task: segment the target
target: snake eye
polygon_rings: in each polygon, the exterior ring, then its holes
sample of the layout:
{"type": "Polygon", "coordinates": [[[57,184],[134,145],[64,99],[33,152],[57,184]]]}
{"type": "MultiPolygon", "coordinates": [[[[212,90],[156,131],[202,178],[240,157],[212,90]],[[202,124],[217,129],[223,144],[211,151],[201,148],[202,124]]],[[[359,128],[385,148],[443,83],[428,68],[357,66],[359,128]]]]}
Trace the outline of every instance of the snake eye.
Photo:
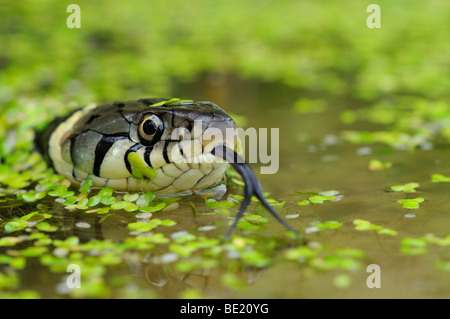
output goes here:
{"type": "Polygon", "coordinates": [[[147,145],[154,144],[161,136],[164,128],[162,120],[157,116],[153,114],[145,116],[139,127],[139,135],[142,144],[147,145]]]}

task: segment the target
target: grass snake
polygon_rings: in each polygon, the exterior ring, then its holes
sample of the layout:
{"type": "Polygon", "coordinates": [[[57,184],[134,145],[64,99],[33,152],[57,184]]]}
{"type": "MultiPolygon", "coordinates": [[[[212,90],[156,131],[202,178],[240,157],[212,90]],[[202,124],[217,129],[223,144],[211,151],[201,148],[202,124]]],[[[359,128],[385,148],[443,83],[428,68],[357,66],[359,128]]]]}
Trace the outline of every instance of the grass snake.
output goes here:
{"type": "Polygon", "coordinates": [[[238,213],[224,238],[228,238],[245,211],[253,195],[257,197],[268,211],[287,228],[300,238],[299,234],[274,210],[264,197],[260,183],[250,167],[237,151],[236,135],[228,133],[236,127],[231,117],[222,109],[214,103],[205,101],[150,99],[141,99],[137,101],[115,102],[89,105],[65,117],[56,118],[43,131],[38,133],[36,139],[37,147],[57,173],[64,175],[75,185],[91,177],[94,187],[108,187],[120,191],[151,191],[158,195],[179,194],[188,191],[195,191],[215,186],[223,180],[227,169],[231,165],[242,177],[245,184],[245,195],[238,213]]]}

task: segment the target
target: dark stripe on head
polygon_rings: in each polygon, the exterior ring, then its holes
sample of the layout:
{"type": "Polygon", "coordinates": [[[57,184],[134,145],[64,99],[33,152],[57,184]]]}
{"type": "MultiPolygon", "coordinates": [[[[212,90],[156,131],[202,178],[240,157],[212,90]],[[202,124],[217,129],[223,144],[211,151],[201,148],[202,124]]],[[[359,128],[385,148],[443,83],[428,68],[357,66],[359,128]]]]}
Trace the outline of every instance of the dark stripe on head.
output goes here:
{"type": "Polygon", "coordinates": [[[128,156],[131,152],[135,152],[141,148],[142,146],[142,144],[138,143],[134,145],[127,150],[124,156],[124,159],[127,170],[130,172],[131,175],[132,171],[132,170],[130,162],[128,160],[128,156]]]}
{"type": "Polygon", "coordinates": [[[150,159],[150,155],[153,149],[153,147],[145,147],[144,158],[145,161],[149,167],[153,167],[152,166],[150,159]]]}
{"type": "Polygon", "coordinates": [[[166,163],[170,163],[168,155],[168,151],[167,151],[169,143],[173,141],[170,140],[166,140],[164,144],[162,153],[163,157],[166,162],[166,163]]]}
{"type": "Polygon", "coordinates": [[[128,138],[128,133],[119,133],[115,135],[103,135],[102,138],[97,144],[95,151],[95,156],[93,170],[93,174],[96,176],[100,176],[100,168],[106,154],[115,142],[122,139],[128,138]]]}
{"type": "Polygon", "coordinates": [[[178,147],[181,155],[184,157],[184,152],[182,146],[181,148],[179,144],[177,144],[178,147]]]}

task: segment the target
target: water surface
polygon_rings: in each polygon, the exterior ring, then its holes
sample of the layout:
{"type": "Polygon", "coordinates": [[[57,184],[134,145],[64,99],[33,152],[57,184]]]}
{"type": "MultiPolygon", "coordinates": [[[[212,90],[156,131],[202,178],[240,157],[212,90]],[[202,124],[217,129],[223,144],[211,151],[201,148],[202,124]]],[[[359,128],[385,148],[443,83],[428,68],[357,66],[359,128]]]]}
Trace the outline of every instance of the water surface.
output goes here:
{"type": "MultiPolygon", "coordinates": [[[[180,271],[166,245],[158,245],[156,249],[125,250],[119,261],[105,261],[107,271],[99,270],[99,288],[81,297],[155,297],[174,298],[194,296],[204,296],[224,298],[450,298],[450,277],[448,273],[450,254],[447,242],[438,244],[428,241],[422,253],[416,254],[403,250],[405,238],[421,238],[428,234],[441,239],[449,235],[449,183],[431,183],[431,175],[435,173],[450,175],[450,154],[448,145],[436,145],[428,150],[399,151],[380,144],[368,145],[352,145],[342,139],[342,131],[350,128],[339,121],[339,114],[342,109],[358,105],[358,101],[321,96],[330,106],[322,112],[309,114],[297,114],[292,105],[296,98],[304,96],[314,97],[314,93],[305,93],[273,83],[263,83],[215,75],[203,77],[194,83],[175,84],[173,90],[178,97],[214,101],[231,113],[246,116],[248,127],[263,128],[280,128],[279,154],[280,166],[276,174],[259,175],[259,164],[252,164],[270,198],[287,202],[279,213],[290,218],[289,223],[304,234],[308,242],[306,246],[313,250],[320,249],[323,259],[318,258],[309,263],[300,257],[295,261],[285,257],[288,251],[300,247],[298,242],[285,236],[285,229],[263,210],[250,209],[270,220],[264,232],[236,230],[235,234],[245,237],[257,236],[263,244],[273,245],[270,264],[266,266],[250,265],[238,261],[233,253],[221,255],[219,264],[180,271]],[[298,192],[319,192],[335,191],[339,200],[302,206],[296,204],[310,196],[298,192]],[[363,220],[396,231],[395,235],[355,229],[354,220],[363,220]],[[366,281],[369,275],[365,268],[371,264],[379,265],[381,272],[381,288],[368,288],[366,281]],[[408,194],[391,191],[391,186],[404,184],[415,181],[420,184],[415,193],[408,194]],[[419,209],[407,209],[397,202],[398,199],[424,197],[419,209]],[[368,169],[369,161],[374,158],[393,163],[390,169],[374,171],[368,169]],[[339,228],[316,231],[315,225],[329,221],[343,223],[339,228]],[[240,286],[224,282],[223,275],[232,273],[240,280],[240,286]],[[362,251],[362,256],[338,257],[341,250],[362,251]],[[276,237],[275,244],[269,241],[276,237]]],[[[127,225],[136,220],[135,213],[121,211],[109,216],[67,211],[59,204],[48,198],[41,202],[47,204],[60,228],[58,232],[50,234],[50,238],[64,240],[72,236],[77,236],[82,244],[94,240],[119,243],[131,236],[127,225]],[[89,228],[78,227],[80,222],[88,223],[89,228]]],[[[231,216],[217,214],[194,215],[192,206],[199,213],[211,213],[201,196],[182,198],[177,209],[152,216],[177,221],[176,226],[157,230],[169,239],[173,234],[185,231],[208,238],[220,238],[226,231],[231,216]]],[[[35,291],[41,297],[78,297],[64,286],[67,273],[53,270],[35,257],[27,259],[27,267],[17,271],[20,280],[10,291],[35,291]]],[[[36,210],[36,204],[20,204],[9,198],[0,211],[3,222],[36,210]]],[[[1,247],[4,255],[14,256],[17,249],[30,246],[26,242],[14,247],[1,247]]],[[[94,249],[85,255],[97,257],[109,249],[94,249]]],[[[368,128],[370,124],[360,123],[351,128],[368,128]]],[[[11,269],[3,265],[3,274],[11,274],[11,269]]],[[[242,193],[242,189],[234,189],[232,193],[242,193]]],[[[53,246],[49,251],[57,255],[53,246]]]]}

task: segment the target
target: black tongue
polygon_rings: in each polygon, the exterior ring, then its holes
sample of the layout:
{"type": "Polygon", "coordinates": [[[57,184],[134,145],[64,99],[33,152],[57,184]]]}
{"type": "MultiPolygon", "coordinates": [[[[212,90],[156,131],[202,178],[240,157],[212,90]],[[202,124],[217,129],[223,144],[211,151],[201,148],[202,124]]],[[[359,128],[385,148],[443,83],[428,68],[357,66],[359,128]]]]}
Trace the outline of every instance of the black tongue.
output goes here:
{"type": "Polygon", "coordinates": [[[223,159],[232,165],[235,170],[242,176],[245,184],[245,195],[239,211],[232,225],[227,232],[225,236],[225,240],[228,239],[240,219],[243,215],[253,195],[257,197],[268,211],[289,230],[293,232],[299,240],[304,238],[288,224],[274,209],[267,201],[263,194],[262,188],[256,176],[251,168],[239,154],[223,145],[215,148],[210,152],[215,156],[223,159]]]}

